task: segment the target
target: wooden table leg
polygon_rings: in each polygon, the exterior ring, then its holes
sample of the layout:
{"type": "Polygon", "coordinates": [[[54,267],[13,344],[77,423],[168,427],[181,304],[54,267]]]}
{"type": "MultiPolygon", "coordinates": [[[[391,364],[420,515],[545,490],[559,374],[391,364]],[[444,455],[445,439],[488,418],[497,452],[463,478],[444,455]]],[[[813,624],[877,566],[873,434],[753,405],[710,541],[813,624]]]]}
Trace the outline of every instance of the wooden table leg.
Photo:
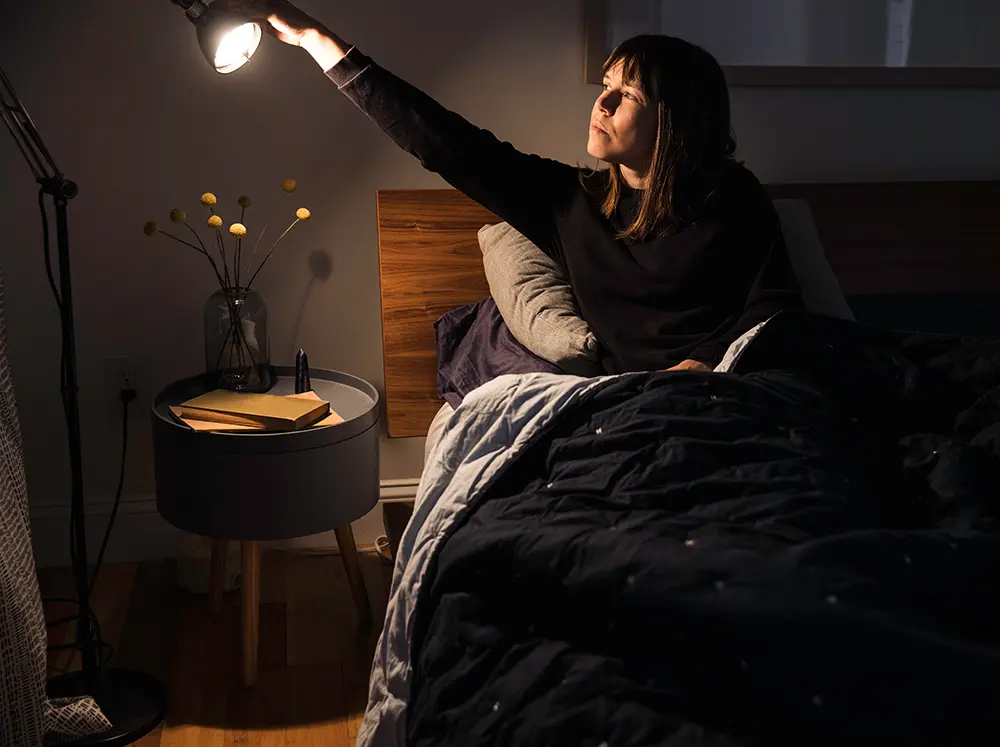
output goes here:
{"type": "Polygon", "coordinates": [[[228,544],[227,540],[221,539],[213,539],[211,549],[210,576],[209,582],[210,610],[214,613],[218,613],[221,608],[222,596],[225,572],[227,564],[228,544]]]}
{"type": "Polygon", "coordinates": [[[242,630],[243,684],[248,687],[256,684],[257,676],[259,626],[260,544],[255,541],[242,541],[242,574],[241,587],[242,601],[241,610],[242,630]]]}
{"type": "Polygon", "coordinates": [[[356,606],[360,622],[367,622],[371,620],[371,609],[361,569],[351,524],[349,523],[334,529],[340,554],[356,606]]]}

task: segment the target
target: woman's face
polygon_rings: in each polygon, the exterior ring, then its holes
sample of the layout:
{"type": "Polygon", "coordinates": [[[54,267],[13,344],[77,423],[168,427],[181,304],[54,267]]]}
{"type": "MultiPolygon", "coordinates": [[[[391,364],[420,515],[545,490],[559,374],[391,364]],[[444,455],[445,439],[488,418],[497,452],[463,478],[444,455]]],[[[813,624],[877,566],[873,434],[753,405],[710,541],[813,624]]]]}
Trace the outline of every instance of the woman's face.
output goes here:
{"type": "Polygon", "coordinates": [[[591,116],[588,144],[588,154],[608,163],[614,163],[644,174],[649,167],[656,138],[657,122],[656,105],[647,100],[642,90],[636,85],[623,82],[620,63],[611,68],[604,77],[603,88],[594,105],[591,116]]]}

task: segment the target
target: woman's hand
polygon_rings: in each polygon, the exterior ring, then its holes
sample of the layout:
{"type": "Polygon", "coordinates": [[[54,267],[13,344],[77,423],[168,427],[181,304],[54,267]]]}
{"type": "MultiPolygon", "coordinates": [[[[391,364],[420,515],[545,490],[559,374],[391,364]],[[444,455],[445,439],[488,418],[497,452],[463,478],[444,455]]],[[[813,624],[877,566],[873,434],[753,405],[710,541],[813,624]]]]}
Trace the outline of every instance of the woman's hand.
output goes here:
{"type": "Polygon", "coordinates": [[[215,0],[210,7],[214,9],[232,11],[244,15],[261,24],[265,31],[285,42],[297,46],[301,46],[301,39],[311,30],[317,30],[322,26],[319,22],[286,0],[215,0]]]}
{"type": "Polygon", "coordinates": [[[668,369],[670,371],[683,370],[711,371],[712,368],[701,362],[691,359],[687,359],[668,369]]]}
{"type": "Polygon", "coordinates": [[[263,30],[286,44],[303,48],[314,58],[324,71],[328,70],[345,56],[349,48],[347,44],[317,20],[286,0],[216,0],[212,7],[231,10],[245,14],[262,26],[263,30]]]}
{"type": "Polygon", "coordinates": [[[302,47],[309,43],[310,38],[325,31],[321,23],[286,0],[251,0],[248,4],[253,19],[266,22],[266,30],[281,41],[290,45],[302,47]]]}

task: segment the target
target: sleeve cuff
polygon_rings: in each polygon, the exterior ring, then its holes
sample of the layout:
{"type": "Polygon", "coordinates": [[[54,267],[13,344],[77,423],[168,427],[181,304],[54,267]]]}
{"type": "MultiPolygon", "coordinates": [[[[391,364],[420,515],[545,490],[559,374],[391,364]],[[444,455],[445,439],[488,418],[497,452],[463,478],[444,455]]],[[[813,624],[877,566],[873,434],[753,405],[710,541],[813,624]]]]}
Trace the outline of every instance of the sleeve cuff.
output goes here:
{"type": "Polygon", "coordinates": [[[327,77],[336,84],[339,89],[349,84],[371,65],[372,61],[355,47],[351,47],[343,58],[326,71],[327,77]]]}
{"type": "Polygon", "coordinates": [[[724,356],[728,347],[722,348],[714,344],[709,346],[703,346],[694,350],[689,353],[689,357],[711,367],[717,366],[724,356]]]}

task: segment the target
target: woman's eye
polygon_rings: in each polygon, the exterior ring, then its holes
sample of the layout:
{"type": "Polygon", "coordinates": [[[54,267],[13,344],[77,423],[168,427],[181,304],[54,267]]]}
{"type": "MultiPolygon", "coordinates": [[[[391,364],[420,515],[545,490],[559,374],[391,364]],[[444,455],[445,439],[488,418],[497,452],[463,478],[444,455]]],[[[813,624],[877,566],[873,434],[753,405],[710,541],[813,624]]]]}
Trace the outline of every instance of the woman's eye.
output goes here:
{"type": "Polygon", "coordinates": [[[638,101],[637,97],[630,93],[626,92],[625,94],[624,92],[624,97],[634,101],[638,101]]]}

